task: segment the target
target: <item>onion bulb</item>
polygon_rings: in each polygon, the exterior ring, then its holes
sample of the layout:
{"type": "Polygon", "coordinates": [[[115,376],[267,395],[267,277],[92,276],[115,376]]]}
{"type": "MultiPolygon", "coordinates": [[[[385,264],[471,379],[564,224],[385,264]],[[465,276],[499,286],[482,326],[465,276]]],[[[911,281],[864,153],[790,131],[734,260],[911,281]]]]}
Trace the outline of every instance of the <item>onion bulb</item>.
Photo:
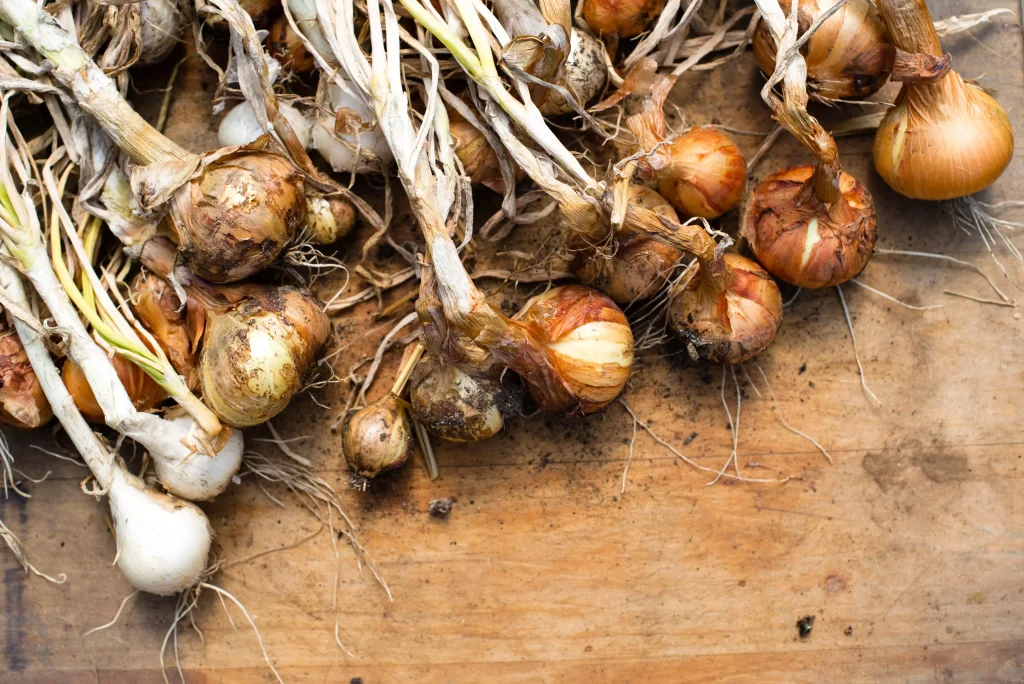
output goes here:
{"type": "Polygon", "coordinates": [[[476,127],[453,113],[449,125],[450,134],[455,144],[455,152],[472,184],[484,186],[501,195],[505,192],[505,185],[497,155],[485,137],[476,127]]]}
{"type": "MultiPolygon", "coordinates": [[[[247,145],[257,140],[264,132],[257,119],[249,103],[244,101],[231,108],[223,118],[218,128],[218,141],[222,147],[231,147],[247,145]]],[[[281,103],[278,109],[291,126],[303,148],[308,148],[311,134],[311,125],[305,116],[298,110],[290,105],[281,103]]]]}
{"type": "Polygon", "coordinates": [[[355,221],[355,213],[352,205],[338,197],[330,197],[307,195],[307,234],[310,241],[319,245],[328,245],[332,244],[346,235],[351,231],[355,221]]]}
{"type": "Polygon", "coordinates": [[[377,401],[357,411],[350,416],[345,426],[342,437],[342,449],[349,467],[357,474],[369,479],[399,468],[406,463],[411,452],[411,426],[404,402],[390,393],[377,401]]]}
{"type": "Polygon", "coordinates": [[[173,289],[167,281],[152,273],[141,273],[132,281],[132,311],[154,338],[165,353],[177,373],[183,376],[190,390],[198,389],[198,374],[195,362],[195,349],[188,330],[187,313],[173,289]]]}
{"type": "MultiPolygon", "coordinates": [[[[627,304],[647,298],[659,290],[683,254],[677,249],[664,244],[641,232],[625,228],[617,232],[614,253],[609,256],[605,250],[590,248],[579,251],[573,263],[573,270],[582,282],[602,291],[619,304],[627,304]]],[[[634,184],[629,187],[629,200],[677,222],[679,218],[672,206],[658,193],[643,186],[634,184]]]]}
{"type": "Polygon", "coordinates": [[[504,428],[505,420],[519,413],[522,395],[521,385],[511,380],[504,381],[492,373],[466,365],[449,363],[441,364],[434,362],[424,376],[413,385],[410,396],[413,417],[427,428],[430,433],[449,441],[458,442],[478,441],[492,437],[504,428]]]}
{"type": "Polygon", "coordinates": [[[321,56],[330,63],[334,63],[335,56],[332,48],[324,35],[317,15],[316,0],[286,0],[288,8],[299,30],[321,56]]]}
{"type": "Polygon", "coordinates": [[[633,336],[626,317],[610,298],[591,288],[578,285],[568,285],[554,288],[531,299],[514,319],[527,329],[547,356],[549,363],[544,369],[538,364],[537,373],[554,372],[554,378],[534,378],[522,372],[536,400],[546,410],[561,411],[587,415],[603,409],[621,394],[629,378],[633,357],[633,336]]]}
{"type": "Polygon", "coordinates": [[[174,0],[143,0],[139,3],[141,30],[141,45],[137,64],[141,66],[156,64],[164,60],[174,50],[182,36],[184,25],[184,17],[174,0]]]}
{"type": "Polygon", "coordinates": [[[267,52],[279,62],[283,68],[290,70],[297,74],[305,74],[310,72],[316,67],[316,61],[306,48],[300,37],[293,31],[286,17],[282,15],[271,25],[268,36],[265,42],[267,52]]]}
{"type": "Polygon", "coordinates": [[[695,127],[672,140],[664,149],[664,154],[659,150],[651,161],[658,179],[660,193],[685,215],[713,219],[734,208],[740,200],[746,185],[746,163],[740,150],[730,138],[714,127],[695,127]]]}
{"type": "Polygon", "coordinates": [[[208,314],[202,344],[199,371],[204,400],[223,422],[236,427],[247,427],[265,422],[281,411],[302,387],[330,330],[330,324],[319,303],[307,292],[289,287],[249,288],[247,295],[223,311],[208,314]]]}
{"type": "Polygon", "coordinates": [[[815,195],[812,180],[815,166],[806,165],[783,170],[771,175],[756,187],[749,199],[743,221],[742,231],[758,261],[773,275],[798,287],[816,289],[840,284],[854,277],[863,269],[871,255],[877,236],[875,211],[872,197],[863,184],[845,172],[840,174],[840,198],[830,204],[820,201],[815,195]]]}
{"type": "Polygon", "coordinates": [[[728,253],[723,256],[726,270],[724,288],[717,289],[711,285],[712,281],[698,275],[692,278],[684,289],[671,301],[668,314],[670,326],[685,344],[692,358],[725,364],[740,363],[756,356],[769,346],[775,337],[782,318],[782,299],[778,288],[767,272],[756,263],[737,254],[728,253]]]}
{"type": "Polygon", "coordinates": [[[182,260],[197,275],[210,282],[232,282],[246,278],[273,264],[288,245],[303,229],[306,216],[306,203],[302,173],[283,155],[266,148],[270,137],[262,136],[254,145],[224,149],[206,156],[198,170],[173,196],[171,206],[172,221],[182,260]]]}
{"type": "MultiPolygon", "coordinates": [[[[824,100],[863,99],[876,92],[886,83],[892,67],[893,51],[887,32],[871,0],[847,0],[844,6],[823,22],[801,50],[807,64],[807,90],[811,96],[824,100]]],[[[769,75],[775,72],[777,47],[768,26],[762,21],[753,35],[752,43],[755,59],[762,72],[769,75]]],[[[832,8],[839,0],[802,0],[798,6],[798,19],[801,35],[824,12],[832,8]]],[[[780,0],[781,9],[788,16],[791,11],[791,0],[780,0]]]]}
{"type": "Polygon", "coordinates": [[[583,0],[583,17],[591,30],[600,36],[617,36],[621,38],[633,37],[647,30],[660,14],[664,6],[664,0],[583,0]]]}
{"type": "MultiPolygon", "coordinates": [[[[572,29],[570,37],[570,51],[563,66],[562,84],[575,95],[579,103],[584,106],[601,92],[607,79],[607,70],[603,56],[605,48],[603,43],[589,34],[579,29],[572,29]]],[[[540,107],[542,114],[549,116],[567,114],[575,110],[558,92],[551,91],[546,99],[540,107]]]]}
{"type": "MultiPolygon", "coordinates": [[[[190,501],[209,501],[225,491],[238,471],[242,461],[244,449],[242,430],[224,430],[229,435],[223,443],[218,442],[216,454],[211,457],[205,453],[188,450],[169,450],[152,460],[158,481],[170,492],[177,496],[190,501]]],[[[166,419],[161,426],[165,441],[180,444],[196,443],[191,434],[199,428],[190,416],[184,415],[174,418],[166,419]]]]}
{"type": "MultiPolygon", "coordinates": [[[[115,354],[111,360],[118,378],[130,397],[136,409],[140,411],[147,411],[155,407],[167,397],[166,392],[139,367],[119,354],[115,354]]],[[[67,358],[62,369],[62,377],[65,385],[82,415],[91,422],[103,423],[105,419],[104,412],[96,399],[84,373],[75,363],[67,358]]]]}
{"type": "Polygon", "coordinates": [[[53,417],[53,413],[18,335],[6,322],[0,319],[0,422],[20,428],[35,428],[43,426],[53,417]]]}
{"type": "Polygon", "coordinates": [[[363,102],[331,82],[329,86],[329,100],[330,110],[336,113],[334,117],[319,115],[314,123],[311,137],[313,149],[318,150],[335,172],[364,172],[377,170],[390,163],[393,158],[390,147],[377,122],[374,112],[363,102]]]}

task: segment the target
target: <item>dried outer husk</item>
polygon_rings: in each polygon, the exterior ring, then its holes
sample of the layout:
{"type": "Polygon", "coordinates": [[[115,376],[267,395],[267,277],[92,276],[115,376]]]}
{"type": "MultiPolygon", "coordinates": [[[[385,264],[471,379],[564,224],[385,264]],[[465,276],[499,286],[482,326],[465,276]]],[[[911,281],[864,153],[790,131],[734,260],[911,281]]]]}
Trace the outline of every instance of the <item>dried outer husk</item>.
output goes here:
{"type": "MultiPolygon", "coordinates": [[[[449,115],[449,132],[455,145],[455,152],[466,174],[474,185],[481,185],[497,193],[503,194],[507,191],[497,154],[483,134],[472,124],[453,111],[449,115]]],[[[516,166],[516,180],[522,179],[522,171],[516,166]]]]}
{"type": "MultiPolygon", "coordinates": [[[[801,50],[807,64],[807,88],[812,97],[825,101],[836,100],[863,99],[878,91],[885,83],[893,67],[894,51],[887,31],[870,0],[846,0],[844,6],[823,22],[801,50]]],[[[769,75],[775,71],[777,46],[767,25],[763,21],[755,31],[752,42],[755,59],[762,72],[769,75]]],[[[798,5],[800,34],[804,33],[821,13],[841,0],[803,0],[798,5]]],[[[788,15],[791,10],[791,0],[779,0],[782,11],[788,15]]]]}
{"type": "MultiPolygon", "coordinates": [[[[173,287],[164,279],[152,273],[137,274],[131,285],[131,304],[133,312],[160,345],[174,368],[185,380],[190,391],[199,388],[199,376],[196,364],[197,340],[190,332],[188,305],[183,306],[173,287]]],[[[195,327],[195,308],[193,304],[193,330],[195,327]]]]}
{"type": "Polygon", "coordinates": [[[665,4],[664,0],[583,0],[583,17],[590,29],[600,36],[627,38],[636,36],[648,29],[661,13],[665,4]]]}
{"type": "Polygon", "coordinates": [[[275,20],[271,26],[265,44],[268,53],[280,62],[282,67],[297,74],[306,74],[312,71],[316,65],[315,59],[296,32],[291,27],[286,17],[282,15],[275,20]]]}
{"type": "Polygon", "coordinates": [[[31,429],[43,426],[52,419],[53,413],[18,335],[8,323],[5,315],[0,317],[0,422],[20,428],[31,429]]]}
{"type": "Polygon", "coordinates": [[[683,342],[692,359],[722,364],[741,363],[756,356],[769,346],[774,339],[782,318],[782,299],[778,288],[768,273],[754,261],[733,253],[726,253],[724,257],[728,281],[723,289],[711,288],[708,281],[696,276],[671,300],[668,314],[669,325],[683,342]]]}
{"type": "Polygon", "coordinates": [[[413,417],[435,435],[449,441],[458,442],[478,441],[492,437],[504,428],[506,421],[521,413],[523,387],[515,374],[507,374],[503,380],[500,368],[479,369],[469,365],[453,363],[441,363],[432,357],[417,368],[418,377],[413,378],[410,400],[413,417]]]}
{"type": "MultiPolygon", "coordinates": [[[[662,287],[676,264],[683,256],[681,251],[651,238],[647,234],[625,227],[615,234],[612,244],[608,247],[591,246],[578,249],[573,262],[573,270],[581,281],[605,293],[617,303],[623,305],[642,300],[652,295],[662,287]]],[[[679,218],[671,205],[658,193],[644,186],[633,184],[630,188],[630,200],[676,222],[679,218]]]]}
{"type": "Polygon", "coordinates": [[[162,162],[133,169],[132,188],[144,209],[151,211],[168,205],[181,259],[196,275],[210,282],[223,283],[242,280],[272,265],[304,227],[306,212],[303,175],[288,158],[278,151],[271,137],[265,134],[250,145],[222,149],[196,158],[188,158],[179,162],[162,162]]]}
{"type": "MultiPolygon", "coordinates": [[[[147,411],[154,408],[167,397],[166,392],[138,366],[116,353],[111,361],[118,378],[130,397],[135,408],[140,411],[147,411]]],[[[66,358],[62,371],[63,380],[78,409],[87,420],[97,423],[105,423],[105,415],[80,367],[70,360],[66,358]]]]}
{"type": "Polygon", "coordinates": [[[279,413],[302,388],[305,380],[312,370],[330,331],[330,324],[319,302],[307,291],[285,286],[251,286],[236,288],[233,294],[229,288],[218,290],[224,295],[242,296],[234,303],[214,310],[214,305],[208,301],[199,367],[204,401],[226,423],[234,427],[247,427],[265,422],[279,413]]]}
{"type": "Polygon", "coordinates": [[[750,195],[744,216],[742,231],[758,261],[773,275],[798,287],[816,289],[840,284],[856,276],[867,264],[877,239],[876,216],[872,197],[863,184],[845,172],[840,175],[840,198],[828,205],[816,198],[811,181],[816,167],[805,165],[779,171],[762,181],[750,195]]]}
{"type": "MultiPolygon", "coordinates": [[[[576,97],[578,103],[584,106],[600,94],[607,80],[607,68],[603,59],[604,44],[596,38],[580,29],[574,28],[571,32],[569,42],[569,53],[563,66],[561,84],[576,97]]],[[[552,116],[572,113],[575,109],[557,92],[550,91],[545,100],[538,105],[542,114],[552,116]]]]}
{"type": "Polygon", "coordinates": [[[411,453],[412,429],[404,402],[393,394],[389,393],[376,402],[354,413],[348,418],[342,434],[342,449],[349,467],[359,476],[370,479],[401,468],[408,460],[411,453]]]}
{"type": "MultiPolygon", "coordinates": [[[[251,19],[255,28],[266,28],[274,16],[278,14],[281,7],[281,0],[237,0],[239,5],[251,19]]],[[[228,32],[228,27],[226,20],[220,15],[213,13],[205,17],[205,24],[218,31],[228,32]]]]}

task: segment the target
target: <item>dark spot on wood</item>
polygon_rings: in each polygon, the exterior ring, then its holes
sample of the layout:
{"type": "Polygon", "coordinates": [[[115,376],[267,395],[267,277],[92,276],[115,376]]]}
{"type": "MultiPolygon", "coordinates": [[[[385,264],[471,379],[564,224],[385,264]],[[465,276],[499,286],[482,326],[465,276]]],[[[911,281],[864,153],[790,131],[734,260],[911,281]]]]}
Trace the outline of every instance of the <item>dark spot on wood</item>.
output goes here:
{"type": "Polygon", "coordinates": [[[811,634],[815,620],[815,616],[811,615],[808,615],[801,618],[795,623],[798,630],[799,638],[802,640],[807,639],[811,634]]]}

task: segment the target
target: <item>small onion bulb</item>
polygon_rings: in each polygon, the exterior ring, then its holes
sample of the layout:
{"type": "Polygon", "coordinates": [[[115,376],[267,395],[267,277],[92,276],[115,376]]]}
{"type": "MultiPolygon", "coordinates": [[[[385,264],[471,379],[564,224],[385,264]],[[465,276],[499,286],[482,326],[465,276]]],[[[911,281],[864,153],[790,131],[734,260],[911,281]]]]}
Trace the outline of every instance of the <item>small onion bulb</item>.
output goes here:
{"type": "Polygon", "coordinates": [[[856,276],[867,264],[877,238],[876,221],[873,199],[864,185],[847,173],[840,173],[840,198],[828,206],[816,198],[811,182],[815,167],[808,165],[783,170],[771,175],[756,187],[749,199],[743,221],[742,231],[758,261],[773,275],[798,287],[816,289],[840,284],[856,276]]]}
{"type": "MultiPolygon", "coordinates": [[[[607,70],[603,56],[605,48],[603,43],[589,34],[579,29],[573,29],[570,38],[570,51],[563,67],[563,84],[576,95],[580,105],[584,106],[601,92],[607,79],[607,70]]],[[[566,114],[574,111],[570,104],[557,92],[551,91],[540,108],[541,113],[547,116],[566,114]]]]}
{"type": "Polygon", "coordinates": [[[164,61],[177,45],[184,27],[184,17],[174,0],[143,0],[139,3],[141,30],[141,43],[139,57],[137,64],[141,66],[151,65],[164,61]]]}
{"type": "Polygon", "coordinates": [[[307,195],[307,228],[310,241],[319,245],[330,245],[348,234],[351,230],[355,221],[355,213],[352,205],[340,198],[307,195]]]}
{"type": "MultiPolygon", "coordinates": [[[[801,49],[807,68],[807,87],[810,95],[823,100],[863,99],[876,92],[887,82],[892,66],[892,48],[888,34],[871,0],[847,0],[845,4],[824,22],[801,49]]],[[[761,72],[769,75],[775,72],[777,47],[767,24],[761,21],[752,39],[754,55],[761,72]]],[[[824,12],[832,8],[839,0],[803,0],[799,5],[799,23],[801,35],[824,12]]],[[[791,11],[791,0],[781,0],[780,5],[787,17],[791,11]]]]}
{"type": "Polygon", "coordinates": [[[668,315],[670,326],[686,345],[691,358],[725,364],[740,363],[756,356],[769,346],[775,337],[782,318],[782,300],[780,291],[768,273],[755,262],[737,254],[727,253],[724,257],[727,273],[727,281],[724,291],[714,292],[698,274],[670,303],[668,315]]]}
{"type": "Polygon", "coordinates": [[[411,425],[404,403],[393,394],[389,393],[379,400],[353,413],[346,423],[342,437],[342,449],[349,467],[358,475],[370,479],[399,468],[406,463],[411,452],[411,425]]]}
{"type": "Polygon", "coordinates": [[[455,144],[455,153],[471,183],[475,185],[482,185],[501,195],[505,192],[505,185],[496,153],[482,133],[474,126],[460,117],[452,116],[449,127],[450,134],[455,144]]]}
{"type": "Polygon", "coordinates": [[[466,366],[448,363],[434,365],[413,387],[410,394],[413,417],[427,428],[430,433],[449,441],[458,442],[478,441],[492,437],[503,429],[506,420],[519,412],[522,395],[521,386],[511,381],[504,382],[488,373],[466,366]]]}
{"type": "Polygon", "coordinates": [[[204,400],[223,422],[235,427],[247,427],[265,422],[279,413],[302,387],[330,330],[330,323],[319,304],[309,292],[282,286],[251,293],[223,312],[209,315],[203,339],[199,371],[204,400]]]}
{"type": "Polygon", "coordinates": [[[388,165],[393,159],[390,147],[378,124],[374,112],[362,101],[332,83],[329,89],[331,110],[337,112],[342,109],[343,131],[337,131],[337,121],[328,117],[319,116],[314,123],[311,136],[312,148],[318,150],[335,172],[365,172],[379,169],[374,160],[381,165],[388,165]],[[373,128],[364,130],[371,123],[373,128]]]}
{"type": "Polygon", "coordinates": [[[740,200],[746,185],[746,163],[740,150],[730,138],[714,127],[695,127],[671,141],[665,154],[660,158],[655,172],[659,182],[659,192],[684,215],[713,219],[734,208],[740,200]]]}
{"type": "Polygon", "coordinates": [[[265,44],[268,53],[280,62],[281,66],[297,74],[305,74],[310,72],[317,66],[314,58],[306,48],[300,37],[292,29],[286,16],[281,15],[271,26],[265,44]]]}
{"type": "Polygon", "coordinates": [[[533,335],[534,339],[546,353],[555,377],[550,379],[524,376],[534,397],[544,410],[561,411],[587,415],[603,409],[621,394],[629,378],[634,353],[632,332],[625,316],[610,298],[594,289],[577,284],[554,288],[531,299],[516,317],[533,335]]]}
{"type": "MultiPolygon", "coordinates": [[[[135,408],[140,411],[147,411],[155,407],[167,397],[166,392],[148,375],[139,367],[119,354],[115,354],[111,361],[118,378],[130,397],[135,408]]],[[[96,399],[83,371],[72,360],[66,359],[62,371],[62,379],[77,408],[86,419],[92,422],[103,423],[105,419],[104,412],[96,399]]]]}
{"type": "MultiPolygon", "coordinates": [[[[582,282],[598,289],[606,294],[619,304],[627,304],[647,298],[659,290],[682,255],[680,251],[640,233],[626,230],[618,231],[614,254],[608,256],[601,250],[592,248],[579,251],[573,263],[574,272],[582,282]]],[[[630,185],[629,200],[678,223],[678,217],[672,206],[658,193],[641,185],[630,185]]]]}
{"type": "Polygon", "coordinates": [[[53,413],[18,335],[14,330],[7,327],[6,322],[0,322],[0,405],[0,422],[20,428],[30,429],[43,426],[53,417],[53,413]]]}
{"type": "Polygon", "coordinates": [[[599,35],[626,38],[636,36],[648,29],[661,13],[664,6],[664,0],[583,0],[583,16],[590,29],[599,35]]]}
{"type": "MultiPolygon", "coordinates": [[[[231,109],[223,118],[218,128],[218,142],[223,147],[231,147],[247,145],[252,143],[264,133],[249,103],[243,101],[231,109]]],[[[278,109],[291,126],[303,148],[308,148],[311,134],[311,125],[304,115],[298,110],[290,105],[281,102],[278,109]]]]}

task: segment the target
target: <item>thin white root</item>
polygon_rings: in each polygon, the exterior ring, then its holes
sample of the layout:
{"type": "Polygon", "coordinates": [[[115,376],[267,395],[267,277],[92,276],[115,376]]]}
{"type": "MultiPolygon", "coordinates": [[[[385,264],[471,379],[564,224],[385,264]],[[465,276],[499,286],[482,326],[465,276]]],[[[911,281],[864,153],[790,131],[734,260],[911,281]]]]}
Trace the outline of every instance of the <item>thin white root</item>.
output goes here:
{"type": "Polygon", "coordinates": [[[286,440],[282,439],[271,422],[267,420],[267,426],[274,440],[266,440],[272,442],[286,455],[307,468],[312,467],[312,462],[308,459],[298,454],[288,446],[288,442],[304,439],[306,437],[298,437],[291,440],[286,440]]]}
{"type": "MultiPolygon", "coordinates": [[[[764,381],[767,390],[772,401],[774,410],[780,422],[786,429],[808,441],[820,451],[831,465],[833,460],[828,451],[814,438],[790,425],[785,419],[782,414],[775,394],[767,378],[765,373],[759,364],[755,361],[755,366],[758,370],[764,381]]],[[[758,392],[756,385],[751,381],[752,387],[758,392]]],[[[747,370],[743,368],[745,375],[747,370]]]]}
{"type": "Polygon", "coordinates": [[[919,311],[923,311],[943,308],[942,304],[926,305],[914,305],[907,303],[862,282],[856,278],[847,281],[856,285],[885,299],[910,310],[919,311]]]}
{"type": "Polygon", "coordinates": [[[883,248],[876,248],[873,254],[906,256],[935,259],[945,261],[966,267],[973,270],[983,278],[1000,298],[1003,302],[1011,302],[1010,298],[1005,295],[996,285],[990,277],[976,265],[971,263],[945,254],[925,252],[901,250],[895,250],[883,248]]]}
{"type": "Polygon", "coordinates": [[[716,484],[724,474],[731,462],[733,464],[737,476],[740,475],[738,464],[738,447],[740,412],[741,412],[741,394],[738,382],[737,382],[734,368],[730,366],[736,391],[736,416],[734,420],[725,397],[724,388],[725,390],[726,367],[723,366],[723,373],[721,387],[721,401],[729,421],[729,425],[732,437],[733,447],[729,457],[724,464],[722,468],[711,481],[707,483],[707,487],[716,484]]]}
{"type": "Polygon", "coordinates": [[[943,294],[962,298],[984,304],[989,304],[1004,307],[1015,308],[1015,304],[1011,302],[1007,302],[998,300],[983,298],[968,294],[950,290],[944,290],[943,294]]]}
{"type": "Polygon", "coordinates": [[[846,320],[851,338],[855,359],[857,365],[861,383],[863,389],[874,402],[881,407],[881,402],[872,390],[868,387],[862,363],[859,354],[853,324],[841,286],[837,285],[836,288],[846,320]]]}
{"type": "Polygon", "coordinates": [[[91,629],[86,632],[82,635],[82,639],[92,634],[112,627],[119,619],[125,607],[129,601],[140,593],[140,590],[135,590],[123,599],[114,617],[109,622],[91,629]]]}
{"type": "Polygon", "coordinates": [[[429,476],[432,481],[438,479],[439,475],[439,470],[428,432],[425,427],[417,421],[413,420],[412,422],[414,429],[429,476]]]}
{"type": "Polygon", "coordinates": [[[628,471],[633,459],[634,453],[634,447],[637,436],[637,419],[633,416],[632,425],[632,436],[629,445],[629,454],[622,474],[620,494],[624,494],[626,487],[627,477],[628,471]]]}
{"type": "Polygon", "coordinates": [[[205,582],[201,582],[197,587],[209,589],[216,592],[219,595],[228,599],[240,609],[254,631],[265,661],[279,683],[284,684],[283,680],[270,659],[257,626],[244,605],[229,592],[215,585],[205,582]]]}
{"type": "Polygon", "coordinates": [[[54,577],[42,572],[27,559],[20,539],[0,520],[0,535],[16,559],[21,565],[25,572],[31,572],[35,575],[55,584],[63,584],[67,579],[66,574],[62,573],[54,577]]]}

